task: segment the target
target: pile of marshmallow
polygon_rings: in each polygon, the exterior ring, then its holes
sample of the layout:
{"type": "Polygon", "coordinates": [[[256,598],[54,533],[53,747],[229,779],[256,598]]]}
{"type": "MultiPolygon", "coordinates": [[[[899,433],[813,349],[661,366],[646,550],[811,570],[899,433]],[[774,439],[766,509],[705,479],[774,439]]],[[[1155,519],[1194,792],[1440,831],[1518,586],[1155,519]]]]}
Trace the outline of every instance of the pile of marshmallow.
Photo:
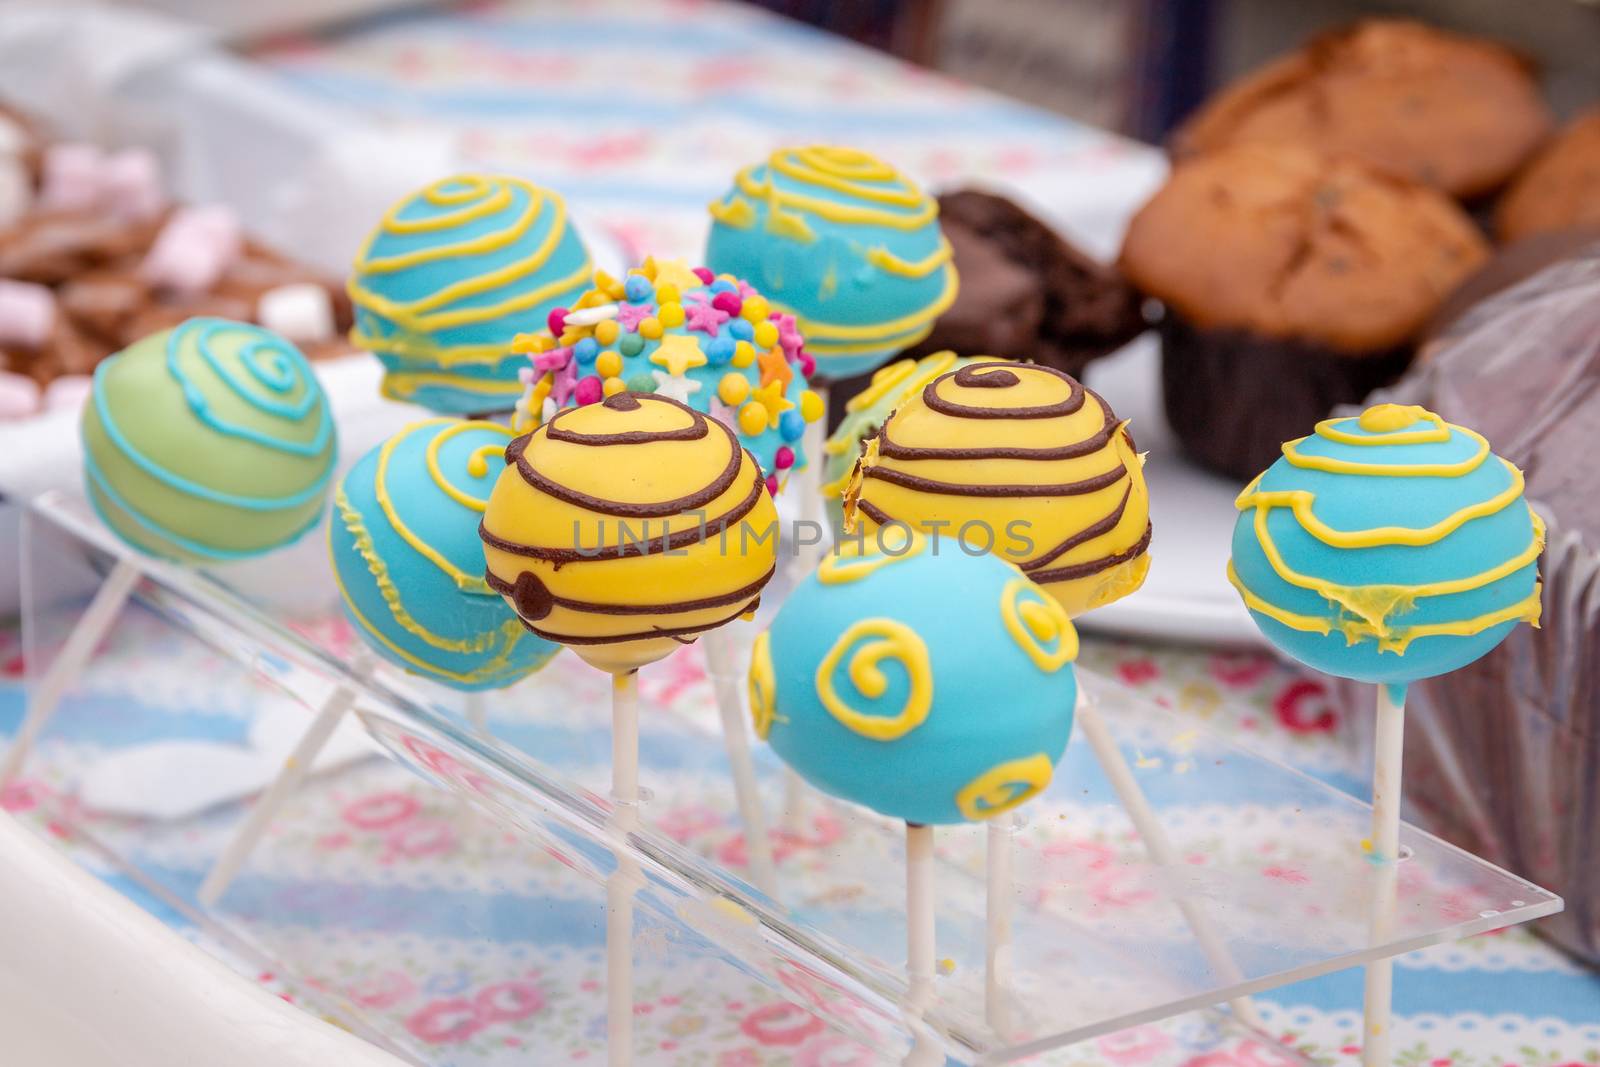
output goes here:
{"type": "Polygon", "coordinates": [[[166,191],[156,156],[141,147],[109,152],[89,143],[47,143],[25,119],[0,111],[0,419],[23,418],[57,407],[77,408],[88,391],[90,374],[101,359],[147,335],[201,314],[259,323],[289,338],[312,358],[347,354],[351,309],[341,287],[245,237],[238,215],[224,205],[174,205],[166,191]]]}

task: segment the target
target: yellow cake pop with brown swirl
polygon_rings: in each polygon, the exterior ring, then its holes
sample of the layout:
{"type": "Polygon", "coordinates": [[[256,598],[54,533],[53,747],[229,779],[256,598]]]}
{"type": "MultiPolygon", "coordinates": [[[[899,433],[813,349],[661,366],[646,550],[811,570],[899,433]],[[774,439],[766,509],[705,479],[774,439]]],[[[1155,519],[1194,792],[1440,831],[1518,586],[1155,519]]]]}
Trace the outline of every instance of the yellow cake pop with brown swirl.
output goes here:
{"type": "Polygon", "coordinates": [[[630,672],[755,609],[777,562],[777,516],[758,464],[727,427],[671,398],[619,392],[599,403],[561,411],[537,430],[512,442],[481,523],[490,586],[503,594],[533,634],[568,645],[594,667],[619,674],[630,672]]]}
{"type": "Polygon", "coordinates": [[[846,529],[869,532],[896,521],[936,536],[958,539],[966,551],[991,550],[1016,564],[1075,616],[1128,595],[1141,585],[1149,568],[1149,500],[1141,459],[1125,426],[1099,396],[1062,371],[1023,362],[974,363],[936,378],[900,407],[867,443],[845,493],[846,529]]]}

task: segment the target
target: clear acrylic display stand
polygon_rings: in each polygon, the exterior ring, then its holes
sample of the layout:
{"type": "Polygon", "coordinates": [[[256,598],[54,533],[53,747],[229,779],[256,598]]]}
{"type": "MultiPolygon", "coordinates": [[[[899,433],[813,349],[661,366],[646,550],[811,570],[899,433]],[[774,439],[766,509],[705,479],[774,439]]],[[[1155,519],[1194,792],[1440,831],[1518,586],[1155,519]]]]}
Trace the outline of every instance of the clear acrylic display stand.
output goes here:
{"type": "MultiPolygon", "coordinates": [[[[1009,1031],[998,1035],[985,1022],[984,828],[942,828],[937,835],[938,982],[927,1021],[957,1063],[1002,1062],[1068,1046],[1342,968],[1537,918],[1561,909],[1560,898],[1408,825],[1402,830],[1401,911],[1389,941],[1368,943],[1367,805],[1290,768],[1231,744],[1105,679],[1083,675],[1182,862],[1170,868],[1150,863],[1083,737],[1075,736],[1049,790],[1017,819],[1009,1031]],[[1210,964],[1175,902],[1203,910],[1239,972],[1231,981],[1210,964]],[[1294,841],[1295,855],[1272,857],[1294,877],[1262,878],[1266,838],[1294,841]]],[[[471,943],[478,959],[514,961],[604,920],[604,878],[617,867],[608,825],[608,679],[563,658],[530,680],[484,701],[491,732],[477,731],[459,712],[459,698],[385,669],[362,681],[313,625],[285,623],[283,611],[237,589],[235,575],[202,573],[144,560],[132,610],[160,617],[168,641],[199,642],[224,655],[243,685],[267,683],[312,709],[338,684],[356,686],[355,716],[389,756],[309,778],[288,805],[302,814],[337,810],[352,775],[367,783],[412,771],[441,788],[459,840],[482,840],[484,869],[467,876],[448,862],[355,877],[301,834],[268,834],[216,908],[198,909],[193,896],[206,867],[247,810],[236,801],[184,819],[76,818],[76,837],[171,907],[309,986],[326,1010],[423,1062],[480,1063],[455,1046],[443,1060],[384,1012],[335,994],[334,945],[348,960],[352,925],[430,945],[471,943]]],[[[644,881],[637,896],[636,963],[640,983],[728,968],[759,980],[892,1061],[911,1045],[901,1010],[906,991],[902,828],[812,793],[803,825],[825,840],[798,854],[779,838],[779,901],[746,882],[737,848],[701,846],[661,820],[685,811],[731,808],[732,787],[707,688],[705,709],[687,709],[644,688],[642,779],[650,794],[626,846],[644,881]]],[[[129,554],[75,494],[51,493],[32,503],[22,537],[30,670],[36,674],[70,631],[104,575],[129,554]]],[[[32,758],[72,774],[74,740],[118,730],[113,711],[73,694],[94,688],[95,663],[68,694],[32,758]]],[[[1190,1055],[1241,1037],[1223,1013],[1206,1013],[1184,1033],[1190,1055]]],[[[768,812],[781,811],[782,767],[763,745],[755,755],[768,812]]],[[[1261,1062],[1302,1062],[1263,1036],[1261,1062]]],[[[291,567],[283,585],[314,583],[317,574],[291,567]]]]}

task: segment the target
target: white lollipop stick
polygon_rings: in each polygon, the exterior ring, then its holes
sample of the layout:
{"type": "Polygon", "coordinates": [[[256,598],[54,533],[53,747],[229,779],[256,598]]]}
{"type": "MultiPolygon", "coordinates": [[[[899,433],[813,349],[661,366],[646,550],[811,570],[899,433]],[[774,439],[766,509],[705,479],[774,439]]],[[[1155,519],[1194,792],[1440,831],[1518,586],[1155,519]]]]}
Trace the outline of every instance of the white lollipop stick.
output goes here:
{"type": "Polygon", "coordinates": [[[908,1067],[929,1067],[945,1062],[945,1056],[936,1038],[922,1021],[933,1000],[936,941],[935,927],[933,830],[931,826],[908,823],[906,833],[906,880],[908,1006],[913,1037],[913,1047],[904,1062],[908,1067]]]}
{"type": "Polygon", "coordinates": [[[609,1067],[630,1067],[633,1061],[633,1002],[632,937],[634,898],[640,879],[636,862],[627,854],[623,840],[638,825],[640,792],[638,755],[639,739],[638,696],[636,671],[613,676],[612,770],[612,828],[617,837],[617,869],[607,878],[606,945],[607,973],[607,1046],[609,1067]]]}
{"type": "Polygon", "coordinates": [[[800,495],[800,519],[823,531],[822,541],[817,544],[807,544],[796,552],[796,581],[815,568],[828,541],[827,514],[822,492],[826,450],[828,406],[830,399],[828,386],[819,383],[811,385],[811,389],[822,400],[823,415],[816,421],[806,425],[801,444],[808,464],[798,474],[796,488],[800,495]]]}
{"type": "MultiPolygon", "coordinates": [[[[1378,945],[1390,939],[1396,914],[1405,690],[1403,686],[1377,686],[1374,777],[1372,794],[1371,857],[1373,864],[1369,917],[1370,945],[1378,945]]],[[[1365,969],[1363,1063],[1367,1067],[1391,1067],[1393,962],[1387,957],[1369,963],[1365,969]]]]}
{"type": "Polygon", "coordinates": [[[783,798],[783,826],[786,832],[795,837],[802,837],[807,832],[806,799],[806,786],[804,780],[791,768],[785,766],[783,776],[784,793],[783,798]]]}
{"type": "MultiPolygon", "coordinates": [[[[353,704],[356,696],[356,682],[346,682],[338,685],[326,699],[310,724],[285,760],[277,776],[256,801],[215,862],[197,892],[197,900],[204,907],[213,907],[225,893],[281,807],[304,781],[319,755],[353,704]]],[[[359,682],[370,669],[370,660],[359,652],[353,672],[359,682]]]]}
{"type": "Polygon", "coordinates": [[[31,692],[23,722],[0,763],[0,787],[10,783],[21,770],[38,738],[55,714],[66,691],[81,672],[127,600],[140,576],[140,568],[132,558],[124,557],[118,561],[103,582],[56,657],[31,692]]]}
{"type": "Polygon", "coordinates": [[[736,799],[744,831],[749,868],[754,884],[775,900],[778,894],[778,880],[766,818],[758,790],[742,694],[737,672],[733,636],[724,628],[708,632],[702,637],[721,719],[723,738],[732,773],[736,799]]]}
{"type": "Polygon", "coordinates": [[[987,821],[986,954],[986,1018],[992,1030],[1003,1039],[1010,1028],[1009,1003],[1010,958],[1012,950],[1013,878],[1012,823],[1010,813],[1004,813],[987,821]]]}
{"type": "MultiPolygon", "coordinates": [[[[1178,858],[1160,822],[1095,704],[1080,684],[1074,716],[1155,865],[1171,870],[1178,868],[1178,858]]],[[[1243,982],[1243,976],[1208,915],[1186,896],[1178,895],[1174,902],[1214,970],[1228,984],[1243,982]]],[[[1229,1001],[1234,1017],[1245,1025],[1260,1029],[1261,1020],[1249,998],[1241,996],[1229,1001]]]]}

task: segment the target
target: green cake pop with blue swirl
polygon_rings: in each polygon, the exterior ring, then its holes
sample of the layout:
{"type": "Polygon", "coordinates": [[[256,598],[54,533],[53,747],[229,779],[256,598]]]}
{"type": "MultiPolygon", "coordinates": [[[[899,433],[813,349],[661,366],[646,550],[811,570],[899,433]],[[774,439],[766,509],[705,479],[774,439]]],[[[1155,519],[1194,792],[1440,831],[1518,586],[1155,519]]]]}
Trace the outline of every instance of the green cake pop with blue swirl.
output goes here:
{"type": "Polygon", "coordinates": [[[347,286],[356,313],[351,342],[377,355],[385,369],[382,390],[390,398],[413,402],[445,415],[510,411],[523,390],[519,375],[526,359],[511,349],[515,336],[547,330],[551,313],[562,308],[585,289],[592,270],[591,260],[559,194],[514,177],[466,174],[433,183],[392,207],[360,250],[347,286]]]}
{"type": "Polygon", "coordinates": [[[936,552],[927,536],[885,530],[880,541],[849,542],[797,587],[754,646],[749,675],[750,702],[756,730],[793,769],[818,789],[909,823],[928,825],[987,820],[1021,805],[1047,787],[1070,737],[1076,696],[1076,632],[1060,603],[1011,565],[993,554],[970,555],[945,542],[946,552],[936,552]]]}
{"type": "Polygon", "coordinates": [[[959,286],[950,248],[938,225],[938,203],[893,167],[864,152],[845,147],[811,146],[778,150],[766,162],[740,170],[730,191],[709,206],[713,221],[706,252],[706,265],[714,272],[743,279],[764,293],[776,310],[792,314],[816,362],[817,380],[830,381],[866,372],[926,338],[938,316],[952,304],[959,286]]]}
{"type": "Polygon", "coordinates": [[[1458,669],[1490,651],[1521,621],[1537,625],[1541,608],[1537,561],[1544,544],[1544,525],[1523,497],[1523,474],[1494,453],[1485,438],[1419,407],[1381,403],[1356,417],[1325,419],[1310,436],[1285,444],[1281,458],[1241,493],[1228,575],[1263,634],[1287,654],[1327,674],[1398,686],[1458,669]]]}
{"type": "Polygon", "coordinates": [[[81,424],[88,499],[112,531],[142,552],[190,563],[217,563],[253,557],[294,541],[319,521],[337,456],[337,438],[327,399],[303,354],[284,338],[259,326],[217,318],[195,318],[141,340],[98,364],[81,424]]]}

